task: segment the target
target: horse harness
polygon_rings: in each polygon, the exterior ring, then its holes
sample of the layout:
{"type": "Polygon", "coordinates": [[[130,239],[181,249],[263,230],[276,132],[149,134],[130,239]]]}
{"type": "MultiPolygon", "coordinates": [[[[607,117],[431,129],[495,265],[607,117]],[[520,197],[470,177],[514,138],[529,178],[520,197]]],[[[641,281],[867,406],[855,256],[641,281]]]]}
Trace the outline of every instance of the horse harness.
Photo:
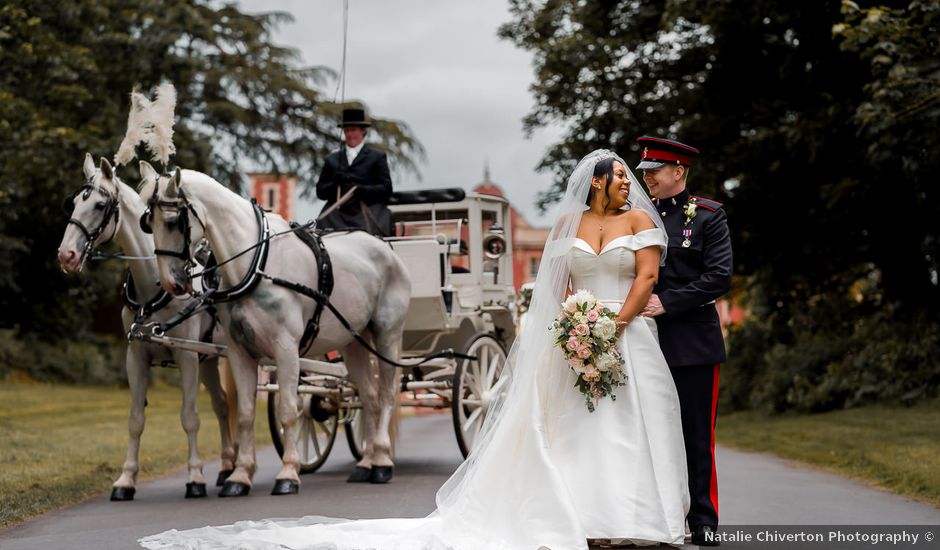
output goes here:
{"type": "MultiPolygon", "coordinates": [[[[183,310],[176,317],[158,325],[159,331],[163,333],[198,312],[217,304],[240,299],[252,292],[264,277],[275,284],[296,291],[296,284],[271,276],[264,272],[268,255],[270,239],[278,235],[271,232],[268,220],[258,202],[252,199],[251,203],[259,228],[259,234],[251,266],[240,282],[227,289],[210,288],[201,298],[183,310]]],[[[291,222],[291,230],[314,254],[318,270],[318,289],[316,296],[314,314],[307,320],[300,344],[301,356],[309,349],[319,332],[321,315],[332,291],[334,283],[332,263],[318,233],[307,230],[309,226],[291,222]]],[[[180,251],[156,249],[155,254],[179,258],[187,262],[187,269],[192,263],[189,211],[205,229],[204,224],[187,199],[184,191],[180,188],[178,200],[157,200],[155,191],[150,207],[140,218],[141,229],[152,232],[150,224],[154,207],[176,209],[178,213],[177,225],[184,238],[184,245],[180,251]]],[[[204,285],[208,279],[209,274],[217,271],[221,264],[217,264],[202,271],[204,285]]],[[[227,262],[247,251],[230,258],[227,262]]]]}
{"type": "Polygon", "coordinates": [[[114,229],[111,234],[101,245],[111,242],[115,237],[120,219],[120,211],[118,198],[100,187],[95,185],[92,177],[87,179],[84,185],[78,190],[66,198],[63,203],[63,211],[70,217],[68,224],[77,226],[86,239],[81,256],[80,261],[84,262],[87,255],[95,246],[95,242],[114,218],[114,229]],[[75,199],[81,194],[83,200],[87,200],[95,190],[106,196],[107,200],[103,206],[103,215],[102,220],[94,229],[90,229],[80,220],[72,216],[75,206],[75,199]]]}
{"type": "MultiPolygon", "coordinates": [[[[241,281],[233,287],[223,290],[210,289],[165,323],[149,323],[154,336],[163,336],[166,332],[186,319],[219,303],[240,299],[255,289],[262,277],[277,285],[313,299],[316,304],[314,315],[307,321],[299,346],[302,357],[315,340],[320,328],[319,322],[323,309],[329,309],[351,336],[369,352],[392,367],[414,367],[440,357],[474,360],[479,358],[449,350],[445,350],[427,357],[416,365],[406,365],[384,356],[356,331],[330,301],[334,281],[331,261],[318,230],[310,231],[311,223],[300,225],[292,222],[290,231],[272,234],[263,211],[253,198],[251,203],[259,225],[259,240],[255,245],[202,272],[203,277],[209,272],[253,249],[255,253],[251,267],[241,281]],[[313,251],[318,267],[318,290],[264,272],[270,239],[292,232],[313,251]]],[[[156,254],[181,258],[189,264],[193,262],[189,246],[191,239],[187,212],[191,212],[205,229],[204,225],[180,188],[178,200],[158,200],[156,189],[151,200],[152,206],[141,216],[140,223],[145,232],[150,229],[148,217],[152,216],[153,207],[176,209],[179,213],[177,228],[184,233],[184,248],[180,251],[155,250],[156,254]]]]}

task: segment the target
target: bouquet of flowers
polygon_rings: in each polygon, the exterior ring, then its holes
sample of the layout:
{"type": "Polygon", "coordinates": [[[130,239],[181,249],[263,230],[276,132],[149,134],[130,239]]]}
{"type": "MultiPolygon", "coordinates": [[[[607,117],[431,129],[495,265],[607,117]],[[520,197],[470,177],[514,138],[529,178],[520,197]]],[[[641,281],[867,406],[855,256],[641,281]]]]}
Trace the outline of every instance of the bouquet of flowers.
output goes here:
{"type": "Polygon", "coordinates": [[[578,375],[575,387],[583,394],[588,411],[594,412],[596,403],[603,397],[609,396],[614,400],[613,388],[625,385],[627,377],[623,371],[624,361],[616,344],[617,333],[616,314],[601,303],[587,290],[581,289],[566,299],[559,314],[550,327],[557,347],[561,348],[569,367],[578,375]]]}

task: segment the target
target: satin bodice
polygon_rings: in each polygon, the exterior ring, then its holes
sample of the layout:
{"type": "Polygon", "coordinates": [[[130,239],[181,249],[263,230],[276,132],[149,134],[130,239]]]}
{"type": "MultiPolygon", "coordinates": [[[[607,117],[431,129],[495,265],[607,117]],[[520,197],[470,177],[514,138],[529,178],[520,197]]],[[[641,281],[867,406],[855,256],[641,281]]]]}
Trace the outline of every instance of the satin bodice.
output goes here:
{"type": "Polygon", "coordinates": [[[636,276],[636,251],[649,246],[666,247],[666,238],[663,232],[656,227],[634,234],[617,237],[606,244],[600,252],[595,252],[587,242],[579,238],[572,239],[568,257],[572,290],[585,289],[591,291],[598,300],[607,303],[622,303],[629,293],[636,276]]]}

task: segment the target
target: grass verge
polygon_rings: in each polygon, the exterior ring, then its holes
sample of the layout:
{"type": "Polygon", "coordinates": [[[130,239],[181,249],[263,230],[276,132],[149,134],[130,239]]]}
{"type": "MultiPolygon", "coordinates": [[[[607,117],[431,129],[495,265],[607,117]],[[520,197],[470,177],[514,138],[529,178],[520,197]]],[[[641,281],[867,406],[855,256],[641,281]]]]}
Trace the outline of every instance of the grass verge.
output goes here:
{"type": "MultiPolygon", "coordinates": [[[[4,381],[0,386],[0,529],[29,518],[107,492],[120,473],[126,451],[128,438],[127,424],[130,396],[127,388],[81,387],[4,381]]],[[[159,476],[184,467],[187,460],[187,440],[178,418],[182,397],[180,389],[156,382],[149,388],[145,427],[141,444],[139,481],[159,476]]],[[[198,400],[201,422],[198,441],[201,455],[205,462],[219,458],[220,448],[218,425],[212,410],[208,394],[201,392],[198,400]]],[[[270,444],[264,403],[259,403],[256,425],[256,440],[259,445],[270,444]]],[[[206,468],[204,472],[207,482],[214,483],[216,472],[206,468]]]]}
{"type": "Polygon", "coordinates": [[[719,415],[717,434],[719,444],[741,449],[769,453],[810,464],[849,477],[861,480],[898,494],[940,506],[940,400],[911,407],[874,406],[809,415],[792,415],[770,416],[752,412],[741,412],[719,415]]]}

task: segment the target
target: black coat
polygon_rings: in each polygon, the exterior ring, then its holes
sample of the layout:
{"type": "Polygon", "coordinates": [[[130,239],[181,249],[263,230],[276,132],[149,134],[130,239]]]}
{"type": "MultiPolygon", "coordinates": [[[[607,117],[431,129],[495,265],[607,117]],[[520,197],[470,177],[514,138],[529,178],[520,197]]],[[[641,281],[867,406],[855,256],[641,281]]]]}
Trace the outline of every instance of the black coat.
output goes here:
{"type": "Polygon", "coordinates": [[[670,367],[709,365],[723,362],[726,358],[724,342],[714,301],[730,290],[732,275],[732,251],[726,215],[720,203],[696,196],[697,207],[695,216],[691,221],[690,246],[682,247],[685,216],[684,211],[690,196],[689,191],[684,191],[674,198],[653,201],[663,218],[669,242],[666,263],[660,270],[658,282],[654,290],[664,306],[665,314],[656,317],[661,348],[670,367]]]}
{"type": "Polygon", "coordinates": [[[390,236],[393,231],[393,221],[391,213],[386,205],[392,193],[392,184],[386,154],[364,145],[351,165],[348,164],[345,147],[327,156],[316,187],[318,199],[327,200],[324,210],[328,209],[337,201],[338,195],[343,195],[354,186],[358,187],[350,200],[318,222],[318,227],[328,229],[362,228],[377,236],[390,236]]]}

